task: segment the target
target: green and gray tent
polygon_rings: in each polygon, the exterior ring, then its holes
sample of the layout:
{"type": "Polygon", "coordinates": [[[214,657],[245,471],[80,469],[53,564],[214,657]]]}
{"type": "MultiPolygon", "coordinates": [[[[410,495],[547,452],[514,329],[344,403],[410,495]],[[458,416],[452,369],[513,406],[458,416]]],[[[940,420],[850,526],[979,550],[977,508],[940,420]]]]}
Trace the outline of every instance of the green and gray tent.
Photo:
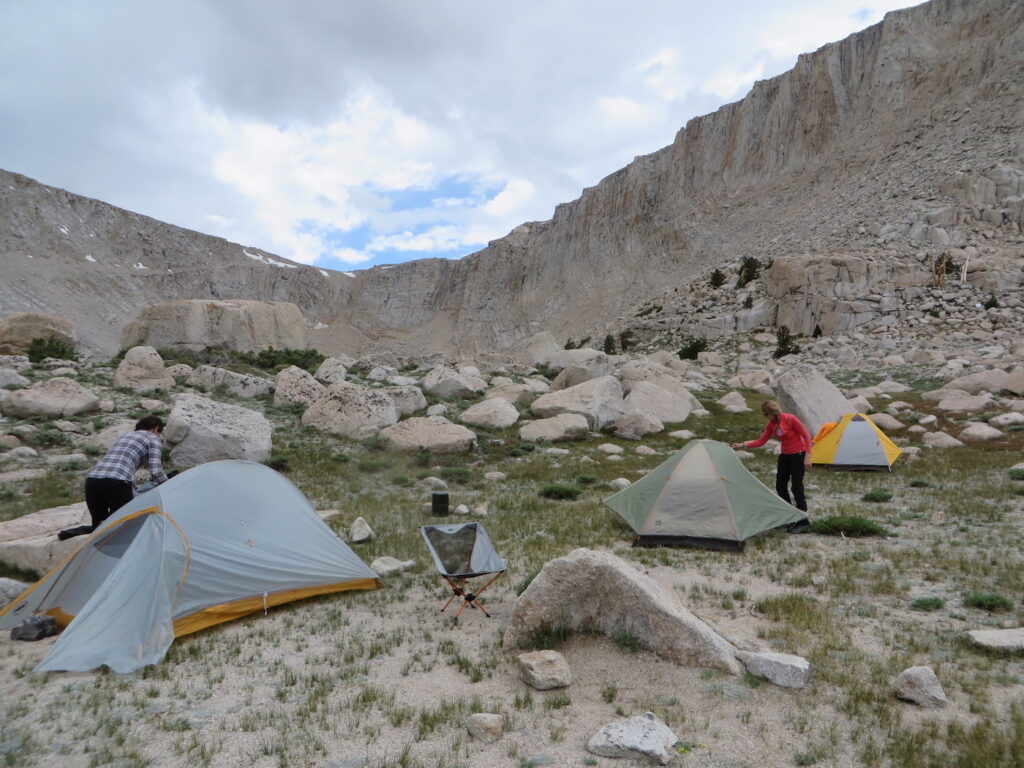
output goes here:
{"type": "Polygon", "coordinates": [[[605,500],[605,504],[626,520],[636,533],[635,546],[653,546],[679,544],[721,549],[742,549],[745,540],[764,531],[805,520],[806,515],[777,496],[748,471],[728,445],[712,440],[693,440],[637,482],[605,500]]]}

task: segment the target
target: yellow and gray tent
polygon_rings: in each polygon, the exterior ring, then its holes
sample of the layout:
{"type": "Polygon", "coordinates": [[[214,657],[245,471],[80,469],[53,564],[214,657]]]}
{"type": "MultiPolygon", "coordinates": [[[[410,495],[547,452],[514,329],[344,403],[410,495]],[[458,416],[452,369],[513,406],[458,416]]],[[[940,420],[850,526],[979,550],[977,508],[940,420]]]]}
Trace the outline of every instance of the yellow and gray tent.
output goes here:
{"type": "Polygon", "coordinates": [[[826,466],[834,470],[891,470],[892,465],[903,451],[891,441],[867,415],[857,413],[845,414],[836,425],[823,434],[819,433],[812,447],[812,464],[826,466]]]}
{"type": "Polygon", "coordinates": [[[377,575],[322,521],[307,499],[290,481],[266,466],[246,461],[221,461],[198,466],[137,497],[85,538],[81,547],[0,612],[0,630],[7,630],[31,615],[52,615],[64,631],[36,670],[86,671],[105,664],[118,673],[130,672],[161,660],[175,638],[276,605],[314,595],[380,587],[377,575]]]}
{"type": "Polygon", "coordinates": [[[635,483],[605,500],[604,504],[619,514],[636,532],[635,546],[652,546],[679,544],[719,549],[742,549],[746,539],[768,530],[806,520],[806,514],[782,500],[746,469],[728,445],[713,440],[693,440],[635,483]]]}

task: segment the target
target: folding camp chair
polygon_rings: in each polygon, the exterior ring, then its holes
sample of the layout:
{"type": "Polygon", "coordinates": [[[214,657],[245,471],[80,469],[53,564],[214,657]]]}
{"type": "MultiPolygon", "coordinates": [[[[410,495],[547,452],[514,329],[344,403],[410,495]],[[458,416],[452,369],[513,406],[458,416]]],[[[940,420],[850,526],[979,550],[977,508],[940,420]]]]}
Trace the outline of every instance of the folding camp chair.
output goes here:
{"type": "Polygon", "coordinates": [[[421,527],[421,532],[439,573],[454,592],[440,610],[444,611],[455,599],[461,601],[456,618],[468,604],[472,608],[479,608],[486,616],[491,617],[478,597],[507,569],[506,562],[499,557],[480,522],[444,525],[429,525],[421,527]],[[466,584],[470,579],[493,575],[476,593],[467,590],[466,584]]]}

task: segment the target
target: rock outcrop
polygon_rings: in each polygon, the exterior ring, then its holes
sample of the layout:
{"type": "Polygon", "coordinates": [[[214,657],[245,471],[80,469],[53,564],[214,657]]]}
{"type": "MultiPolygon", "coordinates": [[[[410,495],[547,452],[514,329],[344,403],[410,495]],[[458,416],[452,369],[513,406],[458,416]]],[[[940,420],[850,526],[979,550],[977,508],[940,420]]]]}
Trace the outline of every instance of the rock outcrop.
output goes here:
{"type": "Polygon", "coordinates": [[[75,344],[77,335],[75,322],[64,317],[35,312],[16,312],[5,317],[0,323],[0,355],[13,355],[22,353],[34,339],[53,339],[71,346],[75,344]]]}

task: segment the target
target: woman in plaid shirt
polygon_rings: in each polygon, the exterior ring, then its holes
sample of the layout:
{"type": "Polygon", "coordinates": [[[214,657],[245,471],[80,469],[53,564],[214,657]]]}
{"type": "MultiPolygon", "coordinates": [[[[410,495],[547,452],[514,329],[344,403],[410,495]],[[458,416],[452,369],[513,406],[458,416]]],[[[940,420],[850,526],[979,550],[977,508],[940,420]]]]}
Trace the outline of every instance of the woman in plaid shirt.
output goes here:
{"type": "Polygon", "coordinates": [[[138,420],[134,431],[117,439],[106,454],[90,471],[85,481],[85,500],[91,516],[91,525],[64,530],[57,535],[63,539],[92,532],[107,518],[133,498],[135,472],[144,465],[148,466],[152,480],[159,484],[169,479],[162,468],[161,451],[161,437],[165,423],[157,416],[150,415],[138,420]]]}

